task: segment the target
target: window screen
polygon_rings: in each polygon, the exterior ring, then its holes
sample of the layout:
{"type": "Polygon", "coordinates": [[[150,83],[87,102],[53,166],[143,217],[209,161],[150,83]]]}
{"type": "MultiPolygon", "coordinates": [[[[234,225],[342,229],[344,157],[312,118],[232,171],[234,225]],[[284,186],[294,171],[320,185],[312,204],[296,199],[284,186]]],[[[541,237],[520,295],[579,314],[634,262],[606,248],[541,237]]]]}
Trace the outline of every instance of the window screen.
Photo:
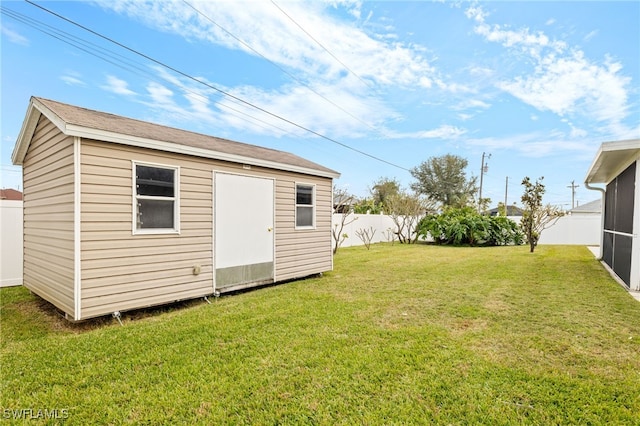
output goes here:
{"type": "Polygon", "coordinates": [[[314,225],[315,208],[314,203],[314,185],[304,185],[298,184],[296,187],[296,227],[313,227],[314,225]]]}
{"type": "Polygon", "coordinates": [[[176,216],[177,169],[142,165],[135,165],[136,181],[136,229],[164,229],[177,230],[176,216]]]}
{"type": "Polygon", "coordinates": [[[615,210],[615,231],[632,234],[633,230],[633,212],[635,185],[636,163],[633,163],[617,177],[616,203],[615,210]]]}
{"type": "Polygon", "coordinates": [[[630,277],[633,222],[633,206],[634,206],[636,163],[634,162],[607,185],[605,199],[604,224],[603,247],[603,259],[626,284],[630,284],[630,277]]]}

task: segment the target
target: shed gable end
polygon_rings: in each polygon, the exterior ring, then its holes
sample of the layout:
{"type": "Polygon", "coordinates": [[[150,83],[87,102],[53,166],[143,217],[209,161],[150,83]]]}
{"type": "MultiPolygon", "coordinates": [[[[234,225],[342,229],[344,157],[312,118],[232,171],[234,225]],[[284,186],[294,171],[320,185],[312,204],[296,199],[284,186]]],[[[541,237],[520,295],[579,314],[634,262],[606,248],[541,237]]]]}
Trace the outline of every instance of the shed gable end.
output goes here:
{"type": "Polygon", "coordinates": [[[73,138],[63,134],[45,116],[40,116],[23,162],[24,208],[24,285],[35,293],[46,299],[71,316],[75,316],[74,279],[74,156],[73,138]]]}

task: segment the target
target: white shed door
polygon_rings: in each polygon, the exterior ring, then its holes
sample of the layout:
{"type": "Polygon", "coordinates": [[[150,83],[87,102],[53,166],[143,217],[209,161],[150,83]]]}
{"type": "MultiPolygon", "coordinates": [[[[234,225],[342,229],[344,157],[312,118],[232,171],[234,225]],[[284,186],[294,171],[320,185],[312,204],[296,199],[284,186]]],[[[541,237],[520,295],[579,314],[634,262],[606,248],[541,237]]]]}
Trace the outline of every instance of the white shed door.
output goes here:
{"type": "Polygon", "coordinates": [[[256,284],[274,282],[274,180],[268,179],[215,172],[214,203],[214,236],[215,252],[214,257],[216,289],[220,290],[245,287],[251,284],[256,284]]]}

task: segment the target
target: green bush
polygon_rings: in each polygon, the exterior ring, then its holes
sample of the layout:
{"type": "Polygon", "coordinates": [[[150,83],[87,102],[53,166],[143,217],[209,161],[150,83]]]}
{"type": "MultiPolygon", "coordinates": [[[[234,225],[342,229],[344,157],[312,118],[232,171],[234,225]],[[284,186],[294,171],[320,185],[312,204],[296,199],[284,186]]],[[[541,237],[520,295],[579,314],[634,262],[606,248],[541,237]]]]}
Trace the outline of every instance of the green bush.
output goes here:
{"type": "Polygon", "coordinates": [[[479,214],[476,210],[470,207],[450,208],[439,214],[431,214],[424,217],[417,226],[417,232],[420,237],[427,240],[431,238],[436,244],[465,245],[475,246],[479,245],[490,246],[508,245],[512,244],[519,245],[524,243],[524,236],[517,223],[503,216],[488,216],[479,214]]]}

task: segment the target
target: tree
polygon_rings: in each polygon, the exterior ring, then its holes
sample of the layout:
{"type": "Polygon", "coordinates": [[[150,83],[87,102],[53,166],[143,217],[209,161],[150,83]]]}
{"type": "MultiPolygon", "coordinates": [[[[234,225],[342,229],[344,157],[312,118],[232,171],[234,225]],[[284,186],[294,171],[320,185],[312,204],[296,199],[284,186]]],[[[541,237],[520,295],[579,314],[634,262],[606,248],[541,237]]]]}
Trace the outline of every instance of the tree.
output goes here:
{"type": "Polygon", "coordinates": [[[405,192],[401,192],[388,198],[387,203],[388,213],[396,226],[395,234],[396,234],[399,242],[410,244],[417,242],[418,236],[416,229],[418,223],[421,219],[428,211],[433,210],[433,203],[421,197],[417,194],[409,194],[405,192]]]}
{"type": "Polygon", "coordinates": [[[411,174],[418,181],[411,185],[411,188],[418,193],[426,196],[433,201],[439,202],[445,207],[462,207],[468,205],[472,202],[474,194],[477,193],[478,189],[476,184],[477,178],[473,176],[467,180],[465,170],[469,162],[462,157],[450,154],[447,154],[443,156],[430,158],[411,170],[411,174]]]}
{"type": "Polygon", "coordinates": [[[533,253],[543,230],[555,224],[560,217],[565,215],[560,209],[549,204],[543,207],[542,200],[543,195],[546,190],[544,184],[541,183],[544,177],[540,177],[535,183],[532,183],[529,177],[525,177],[521,183],[525,188],[524,192],[521,198],[524,208],[523,215],[521,219],[521,227],[530,246],[530,252],[533,253]]]}
{"type": "Polygon", "coordinates": [[[382,177],[375,181],[370,189],[370,192],[374,203],[378,205],[382,205],[383,210],[387,200],[392,196],[396,195],[400,193],[400,183],[395,179],[391,179],[386,177],[382,177]]]}
{"type": "Polygon", "coordinates": [[[362,198],[356,201],[353,206],[354,213],[369,214],[367,213],[378,214],[385,211],[386,202],[390,197],[399,193],[400,191],[400,185],[397,180],[384,177],[381,177],[373,183],[372,187],[369,190],[370,196],[366,198],[362,198]]]}
{"type": "Polygon", "coordinates": [[[349,235],[343,233],[344,227],[358,219],[354,217],[349,218],[352,212],[352,208],[355,198],[353,195],[349,194],[347,190],[334,187],[333,192],[333,210],[334,214],[340,214],[338,220],[333,222],[332,236],[334,241],[333,255],[337,253],[339,247],[349,235]]]}

